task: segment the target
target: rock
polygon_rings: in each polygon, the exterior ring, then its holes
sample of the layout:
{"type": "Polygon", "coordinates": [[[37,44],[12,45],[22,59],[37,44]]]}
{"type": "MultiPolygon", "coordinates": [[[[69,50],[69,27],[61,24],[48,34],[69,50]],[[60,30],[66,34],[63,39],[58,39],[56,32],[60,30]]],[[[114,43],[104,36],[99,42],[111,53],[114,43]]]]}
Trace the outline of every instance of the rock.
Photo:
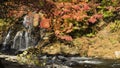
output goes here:
{"type": "Polygon", "coordinates": [[[1,68],[5,68],[2,62],[1,61],[0,59],[0,66],[1,68]]]}
{"type": "Polygon", "coordinates": [[[115,51],[114,54],[115,52],[115,57],[118,58],[120,58],[120,51],[115,51]]]}
{"type": "Polygon", "coordinates": [[[0,58],[5,58],[5,60],[12,61],[13,62],[17,62],[17,56],[5,55],[0,55],[0,58]]]}
{"type": "Polygon", "coordinates": [[[48,65],[45,67],[50,68],[71,68],[71,67],[63,65],[60,65],[55,64],[51,65],[48,65]]]}

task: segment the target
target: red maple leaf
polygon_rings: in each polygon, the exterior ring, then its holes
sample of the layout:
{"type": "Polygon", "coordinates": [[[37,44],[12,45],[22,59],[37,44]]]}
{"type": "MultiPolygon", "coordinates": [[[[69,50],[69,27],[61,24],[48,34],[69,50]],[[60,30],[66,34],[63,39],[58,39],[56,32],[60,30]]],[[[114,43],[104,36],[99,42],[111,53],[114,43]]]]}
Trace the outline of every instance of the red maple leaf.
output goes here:
{"type": "Polygon", "coordinates": [[[56,16],[60,15],[61,12],[59,11],[55,11],[54,14],[56,16]]]}
{"type": "Polygon", "coordinates": [[[91,17],[89,18],[91,19],[88,19],[89,22],[94,23],[98,20],[93,16],[91,17]]]}
{"type": "Polygon", "coordinates": [[[46,28],[46,29],[50,27],[50,19],[47,19],[45,18],[41,20],[40,25],[41,28],[46,28]]]}
{"type": "Polygon", "coordinates": [[[94,17],[98,19],[100,19],[104,16],[101,14],[95,14],[94,17]]]}
{"type": "Polygon", "coordinates": [[[88,4],[86,3],[84,3],[83,6],[83,10],[89,10],[90,8],[88,4]]]}
{"type": "Polygon", "coordinates": [[[75,5],[71,7],[74,9],[77,10],[81,9],[80,8],[80,6],[79,5],[75,5]]]}
{"type": "Polygon", "coordinates": [[[64,19],[68,19],[72,17],[69,15],[63,15],[62,18],[64,19]]]}
{"type": "Polygon", "coordinates": [[[63,10],[65,14],[66,13],[70,12],[70,10],[69,10],[64,8],[63,10]]]}
{"type": "Polygon", "coordinates": [[[62,36],[58,36],[59,38],[67,41],[72,41],[74,39],[70,36],[68,35],[64,35],[62,36]]]}

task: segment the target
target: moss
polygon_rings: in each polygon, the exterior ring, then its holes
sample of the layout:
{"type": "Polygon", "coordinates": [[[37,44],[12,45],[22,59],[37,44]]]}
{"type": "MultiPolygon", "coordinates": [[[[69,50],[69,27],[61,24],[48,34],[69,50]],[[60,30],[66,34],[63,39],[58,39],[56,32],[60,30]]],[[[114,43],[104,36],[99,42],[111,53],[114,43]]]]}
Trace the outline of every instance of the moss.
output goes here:
{"type": "Polygon", "coordinates": [[[120,20],[115,20],[115,22],[113,23],[111,23],[110,28],[111,28],[111,32],[115,32],[119,30],[120,30],[120,20]]]}

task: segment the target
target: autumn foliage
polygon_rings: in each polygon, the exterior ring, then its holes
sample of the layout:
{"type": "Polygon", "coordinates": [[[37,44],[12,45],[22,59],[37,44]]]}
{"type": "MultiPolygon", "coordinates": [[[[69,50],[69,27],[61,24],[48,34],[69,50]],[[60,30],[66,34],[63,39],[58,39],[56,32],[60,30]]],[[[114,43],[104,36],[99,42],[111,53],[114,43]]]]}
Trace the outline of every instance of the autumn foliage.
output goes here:
{"type": "Polygon", "coordinates": [[[40,23],[40,28],[46,28],[44,29],[50,28],[50,19],[42,19],[40,23]]]}
{"type": "MultiPolygon", "coordinates": [[[[40,15],[41,16],[36,15],[35,22],[36,20],[38,21],[39,19],[39,27],[41,28],[48,29],[54,33],[57,38],[69,41],[71,41],[73,40],[73,36],[72,38],[71,33],[74,33],[74,31],[79,30],[77,31],[82,30],[86,32],[86,30],[88,30],[97,24],[102,20],[108,19],[109,18],[115,16],[114,13],[118,11],[120,9],[119,5],[120,1],[118,0],[37,0],[35,3],[34,0],[21,0],[19,8],[20,7],[22,7],[17,10],[14,9],[8,12],[8,17],[14,16],[14,17],[18,18],[25,14],[29,13],[27,12],[30,11],[34,11],[40,15]],[[42,13],[43,15],[42,17],[39,13],[42,13]],[[30,9],[28,8],[32,8],[32,10],[28,10],[30,9]],[[26,9],[27,11],[25,11],[26,9]],[[28,2],[30,3],[27,3],[28,2]]],[[[35,23],[34,25],[36,25],[35,23]]]]}

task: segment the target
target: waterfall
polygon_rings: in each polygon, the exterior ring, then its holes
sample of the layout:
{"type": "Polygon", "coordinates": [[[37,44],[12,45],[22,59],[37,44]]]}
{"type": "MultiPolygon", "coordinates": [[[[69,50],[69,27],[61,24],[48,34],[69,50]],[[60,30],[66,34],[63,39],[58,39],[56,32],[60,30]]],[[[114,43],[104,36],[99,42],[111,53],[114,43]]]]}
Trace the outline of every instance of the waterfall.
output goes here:
{"type": "Polygon", "coordinates": [[[13,50],[11,49],[19,51],[23,51],[31,47],[35,47],[33,46],[37,45],[38,41],[39,43],[40,36],[38,36],[39,34],[39,29],[38,31],[34,31],[33,22],[33,17],[31,16],[26,15],[25,17],[24,15],[23,21],[24,22],[20,24],[24,27],[23,28],[19,27],[18,25],[14,25],[13,27],[12,30],[9,30],[7,35],[4,40],[3,45],[3,46],[2,50],[6,50],[10,49],[13,50]],[[17,28],[14,27],[14,26],[18,26],[17,28]],[[16,29],[18,30],[16,33],[16,29]]]}
{"type": "Polygon", "coordinates": [[[33,27],[32,24],[32,20],[33,18],[26,15],[24,18],[23,25],[24,26],[23,30],[18,31],[15,36],[13,40],[13,45],[10,47],[13,49],[15,49],[19,51],[23,51],[32,46],[34,46],[35,41],[34,43],[33,39],[34,40],[31,34],[32,32],[33,27]]]}
{"type": "Polygon", "coordinates": [[[16,49],[17,50],[22,51],[28,48],[34,44],[30,44],[35,42],[31,42],[31,37],[28,32],[23,30],[24,31],[18,31],[15,36],[13,40],[13,45],[11,47],[12,49],[16,49]]]}
{"type": "Polygon", "coordinates": [[[25,40],[26,48],[28,48],[30,44],[30,40],[29,33],[27,32],[25,32],[25,40]]]}
{"type": "Polygon", "coordinates": [[[18,31],[15,36],[13,40],[13,45],[10,47],[13,49],[19,49],[21,46],[23,42],[22,43],[23,31],[18,31]]]}
{"type": "Polygon", "coordinates": [[[5,39],[3,43],[3,47],[2,50],[3,50],[7,49],[5,50],[9,49],[10,45],[7,44],[10,44],[10,38],[11,36],[10,35],[12,31],[10,30],[9,29],[7,36],[6,35],[5,39]]]}

